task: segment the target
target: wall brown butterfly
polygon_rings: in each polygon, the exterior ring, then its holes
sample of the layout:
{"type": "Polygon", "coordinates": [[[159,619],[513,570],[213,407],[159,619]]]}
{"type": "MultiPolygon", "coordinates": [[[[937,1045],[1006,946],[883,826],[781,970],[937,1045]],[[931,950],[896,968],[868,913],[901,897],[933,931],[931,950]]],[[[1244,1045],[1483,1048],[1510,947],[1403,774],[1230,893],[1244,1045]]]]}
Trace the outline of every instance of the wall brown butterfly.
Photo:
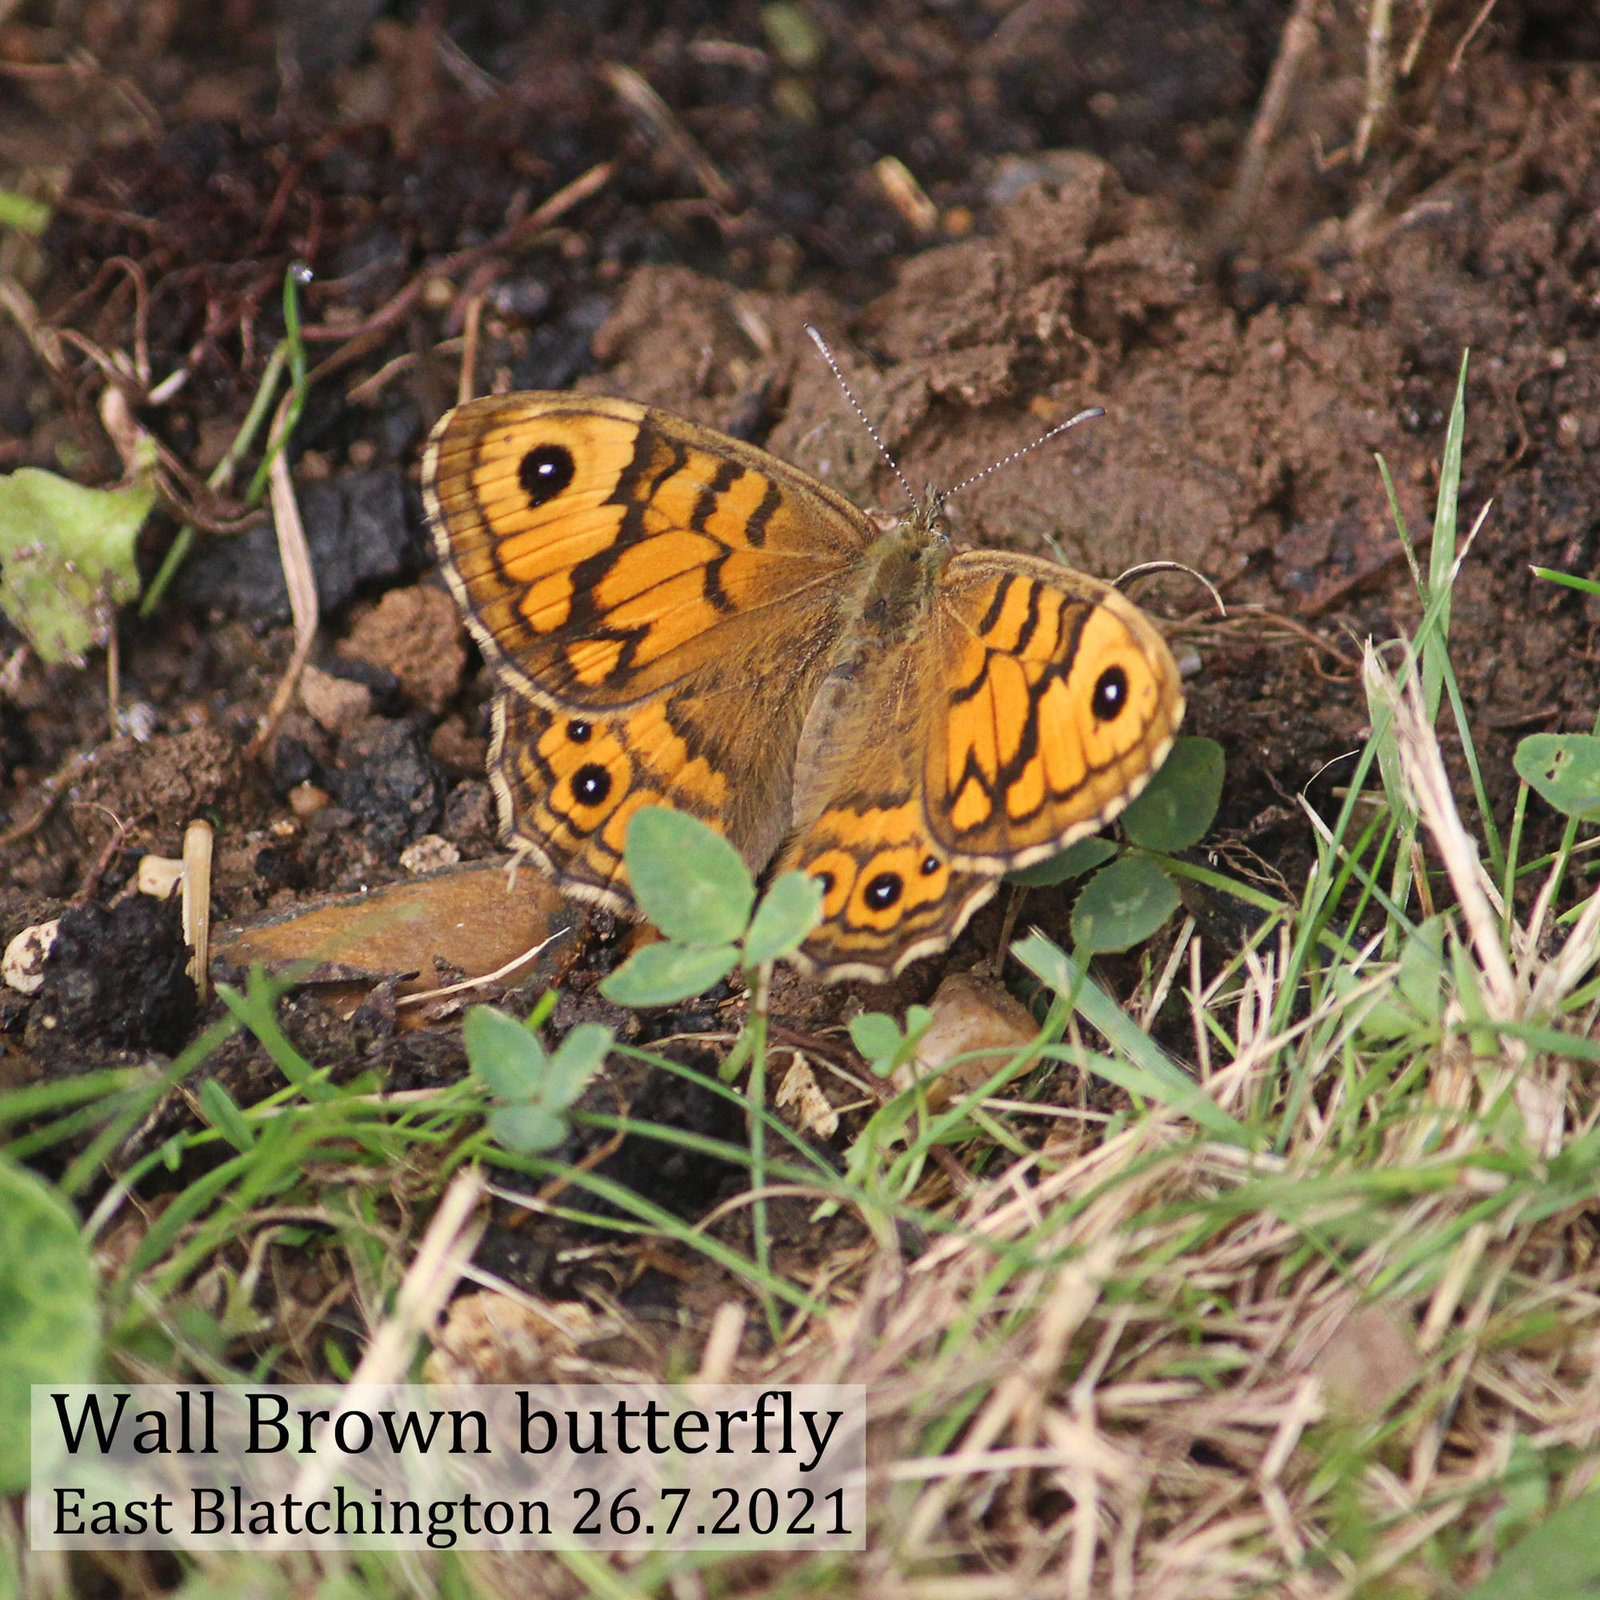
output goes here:
{"type": "Polygon", "coordinates": [[[424,456],[423,487],[440,563],[499,684],[489,773],[511,841],[576,896],[633,914],[623,850],[629,817],[647,803],[690,812],[730,839],[756,873],[797,868],[821,879],[825,910],[797,961],[825,978],[884,979],[949,943],[1008,871],[1049,857],[1112,819],[1164,761],[1185,708],[1177,667],[1156,626],[1113,587],[1041,558],[951,547],[934,494],[888,532],[829,487],[762,450],[643,404],[571,393],[537,392],[473,399],[442,418],[424,456]]]}

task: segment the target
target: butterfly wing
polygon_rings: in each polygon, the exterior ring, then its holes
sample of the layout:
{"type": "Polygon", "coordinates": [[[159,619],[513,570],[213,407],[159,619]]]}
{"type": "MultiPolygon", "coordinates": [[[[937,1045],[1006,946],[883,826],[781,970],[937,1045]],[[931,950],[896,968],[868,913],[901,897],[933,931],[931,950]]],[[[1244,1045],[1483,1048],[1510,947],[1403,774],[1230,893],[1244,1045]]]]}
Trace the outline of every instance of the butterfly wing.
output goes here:
{"type": "Polygon", "coordinates": [[[620,910],[632,907],[622,855],[627,820],[642,804],[665,804],[697,815],[735,843],[755,871],[764,866],[789,823],[794,750],[807,706],[828,663],[847,575],[875,530],[851,503],[754,447],[632,402],[571,394],[529,393],[470,401],[440,421],[424,458],[423,489],[442,568],[500,685],[490,770],[505,830],[570,891],[620,910]]]}
{"type": "Polygon", "coordinates": [[[424,457],[422,486],[441,566],[486,657],[506,687],[553,710],[591,710],[637,704],[680,683],[710,662],[740,655],[777,636],[793,647],[805,643],[812,624],[837,605],[844,575],[875,535],[863,513],[826,487],[755,447],[634,402],[582,395],[532,392],[468,401],[440,421],[424,457]]]}
{"type": "MultiPolygon", "coordinates": [[[[728,750],[725,737],[739,732],[739,724],[723,727],[723,738],[697,736],[715,703],[702,694],[662,696],[623,712],[578,718],[508,692],[494,701],[494,738],[487,767],[505,834],[570,893],[622,913],[635,909],[622,856],[629,820],[642,805],[662,805],[691,814],[733,841],[753,870],[760,870],[781,836],[789,796],[790,764],[770,753],[785,740],[782,727],[793,711],[778,695],[751,746],[728,750]]],[[[754,707],[742,700],[739,714],[754,707]]]]}
{"type": "Polygon", "coordinates": [[[937,840],[959,865],[1003,873],[1047,858],[1108,823],[1144,788],[1169,751],[1184,709],[1180,677],[1169,648],[1153,623],[1115,588],[1045,560],[975,550],[956,556],[946,571],[933,632],[941,686],[932,698],[930,736],[923,748],[922,791],[927,817],[937,840]]]}
{"type": "Polygon", "coordinates": [[[802,963],[826,977],[882,980],[948,944],[997,887],[1002,872],[1046,858],[1108,822],[1139,792],[1167,755],[1184,707],[1176,665],[1155,626],[1114,589],[1050,563],[1002,553],[974,552],[956,556],[944,571],[929,628],[862,675],[849,713],[822,739],[807,737],[807,746],[822,746],[832,781],[798,823],[778,862],[819,876],[824,886],[824,920],[802,948],[802,963]]]}

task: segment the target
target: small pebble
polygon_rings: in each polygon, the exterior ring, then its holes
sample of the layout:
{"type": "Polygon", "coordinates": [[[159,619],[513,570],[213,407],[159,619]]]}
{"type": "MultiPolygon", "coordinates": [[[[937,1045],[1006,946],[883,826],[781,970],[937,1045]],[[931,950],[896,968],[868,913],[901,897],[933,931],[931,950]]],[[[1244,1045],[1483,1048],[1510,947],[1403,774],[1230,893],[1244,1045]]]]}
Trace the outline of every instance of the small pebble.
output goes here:
{"type": "Polygon", "coordinates": [[[145,855],[140,859],[137,874],[138,892],[150,895],[158,899],[166,899],[177,888],[183,873],[182,860],[154,855],[145,855]]]}
{"type": "Polygon", "coordinates": [[[299,687],[300,697],[306,709],[321,727],[332,733],[349,732],[373,715],[373,694],[365,684],[335,676],[308,664],[303,671],[299,687]]]}
{"type": "Polygon", "coordinates": [[[58,931],[59,919],[51,920],[25,928],[11,940],[0,963],[0,976],[9,987],[23,994],[35,994],[43,984],[45,963],[58,931]]]}
{"type": "Polygon", "coordinates": [[[303,782],[290,790],[287,798],[291,809],[297,817],[304,819],[314,816],[330,804],[331,796],[324,790],[308,782],[303,782]]]}
{"type": "Polygon", "coordinates": [[[399,861],[402,868],[413,875],[418,875],[458,863],[461,859],[459,849],[447,839],[431,833],[420,837],[400,852],[399,861]]]}
{"type": "MultiPolygon", "coordinates": [[[[928,1081],[928,1103],[937,1107],[984,1084],[1010,1058],[1037,1040],[1038,1026],[1026,1008],[997,981],[968,974],[948,974],[929,1003],[934,1017],[917,1048],[918,1074],[928,1081]]],[[[909,1088],[912,1074],[903,1068],[895,1077],[896,1088],[909,1088]]]]}

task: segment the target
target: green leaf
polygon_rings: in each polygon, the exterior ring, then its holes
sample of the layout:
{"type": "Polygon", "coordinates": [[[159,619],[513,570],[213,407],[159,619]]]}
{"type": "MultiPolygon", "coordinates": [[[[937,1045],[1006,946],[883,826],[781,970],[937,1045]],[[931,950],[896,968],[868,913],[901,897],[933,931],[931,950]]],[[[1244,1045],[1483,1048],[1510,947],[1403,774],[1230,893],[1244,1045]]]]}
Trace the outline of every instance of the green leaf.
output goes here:
{"type": "Polygon", "coordinates": [[[462,1032],[472,1073],[489,1089],[497,1103],[485,1119],[491,1137],[507,1149],[529,1154],[550,1150],[565,1137],[567,1126],[563,1113],[573,1104],[603,1063],[613,1040],[612,1029],[596,1024],[582,1024],[572,1029],[550,1055],[528,1026],[496,1008],[481,1005],[470,1008],[462,1032]]]}
{"type": "Polygon", "coordinates": [[[1431,727],[1436,722],[1449,666],[1449,648],[1454,572],[1458,548],[1458,509],[1464,437],[1465,388],[1470,352],[1463,351],[1440,464],[1433,536],[1429,548],[1429,572],[1422,598],[1433,622],[1419,633],[1424,713],[1431,727]]]}
{"type": "Polygon", "coordinates": [[[599,986],[603,996],[618,1003],[636,1007],[662,1006],[691,998],[726,976],[738,962],[740,952],[732,943],[708,947],[691,947],[667,941],[641,948],[599,986]]]}
{"type": "Polygon", "coordinates": [[[1535,565],[1530,569],[1535,576],[1572,588],[1586,594],[1600,595],[1600,582],[1557,570],[1535,565]]]}
{"type": "Polygon", "coordinates": [[[746,930],[755,898],[755,886],[748,868],[733,845],[696,818],[663,807],[645,806],[629,820],[624,855],[632,888],[644,914],[671,940],[694,946],[717,946],[738,939],[746,930]]]}
{"type": "Polygon", "coordinates": [[[1600,736],[1589,734],[1534,734],[1520,741],[1514,753],[1514,767],[1520,777],[1558,811],[1583,822],[1600,818],[1600,736]]]}
{"type": "Polygon", "coordinates": [[[573,1027],[561,1041],[550,1061],[546,1079],[550,1101],[564,1107],[575,1101],[602,1066],[614,1040],[613,1029],[600,1024],[586,1023],[573,1027]]]}
{"type": "Polygon", "coordinates": [[[848,1023],[849,1034],[859,1053],[879,1077],[886,1076],[893,1070],[895,1059],[903,1039],[901,1028],[894,1018],[884,1013],[866,1012],[851,1018],[848,1023]]]}
{"type": "Polygon", "coordinates": [[[1130,804],[1120,820],[1128,840],[1141,848],[1169,853],[1194,846],[1206,833],[1216,816],[1223,781],[1225,764],[1222,746],[1209,738],[1185,737],[1177,739],[1162,768],[1157,772],[1144,792],[1130,804]]]}
{"type": "Polygon", "coordinates": [[[254,1130],[224,1086],[214,1077],[202,1083],[198,1096],[199,1110],[207,1121],[240,1152],[248,1152],[256,1142],[254,1130]]]}
{"type": "Polygon", "coordinates": [[[1057,854],[1031,866],[1005,874],[1005,882],[1026,887],[1049,887],[1092,871],[1116,855],[1116,846],[1104,837],[1092,836],[1077,841],[1057,854]]]}
{"type": "Polygon", "coordinates": [[[82,664],[84,651],[106,638],[112,607],[137,597],[139,585],[135,556],[136,537],[156,497],[148,484],[138,483],[117,489],[89,489],[41,469],[24,468],[0,479],[0,606],[46,663],[82,664]]]}
{"type": "Polygon", "coordinates": [[[487,1129],[494,1141],[507,1150],[522,1154],[543,1153],[558,1146],[567,1134],[567,1122],[545,1106],[527,1103],[494,1107],[486,1119],[487,1129]]]}
{"type": "Polygon", "coordinates": [[[42,233],[48,225],[51,214],[49,206],[35,199],[8,188],[0,188],[0,227],[9,227],[21,232],[36,236],[42,233]]]}
{"type": "Polygon", "coordinates": [[[463,1041],[471,1072],[498,1101],[517,1101],[537,1094],[550,1064],[542,1043],[522,1023],[499,1009],[485,1005],[474,1005],[468,1010],[463,1027],[463,1041]]]}
{"type": "Polygon", "coordinates": [[[807,873],[792,871],[781,875],[772,883],[755,912],[744,939],[744,963],[750,966],[791,954],[800,946],[822,917],[823,887],[818,879],[807,873]]]}
{"type": "Polygon", "coordinates": [[[1486,1578],[1469,1591],[1466,1600],[1589,1600],[1600,1588],[1600,1542],[1595,1533],[1596,1518],[1600,1516],[1600,1492],[1590,1491],[1555,1512],[1538,1528],[1507,1552],[1486,1578]]]}
{"type": "Polygon", "coordinates": [[[1161,867],[1147,857],[1126,855],[1099,871],[1082,890],[1070,919],[1075,944],[1083,951],[1121,951],[1153,935],[1181,903],[1177,888],[1161,867]]]}
{"type": "Polygon", "coordinates": [[[35,1383],[83,1383],[92,1381],[99,1347],[99,1321],[94,1272],[74,1213],[58,1191],[21,1166],[0,1157],[0,1495],[27,1487],[30,1455],[30,1384],[35,1383]]]}
{"type": "Polygon", "coordinates": [[[760,9],[761,22],[773,51],[785,67],[796,72],[809,72],[820,62],[826,48],[826,35],[805,6],[774,0],[760,9]]]}
{"type": "Polygon", "coordinates": [[[933,1020],[933,1014],[926,1006],[914,1005],[907,1008],[904,1030],[888,1013],[865,1012],[849,1020],[848,1029],[853,1042],[875,1075],[886,1078],[914,1055],[917,1046],[933,1020]]]}

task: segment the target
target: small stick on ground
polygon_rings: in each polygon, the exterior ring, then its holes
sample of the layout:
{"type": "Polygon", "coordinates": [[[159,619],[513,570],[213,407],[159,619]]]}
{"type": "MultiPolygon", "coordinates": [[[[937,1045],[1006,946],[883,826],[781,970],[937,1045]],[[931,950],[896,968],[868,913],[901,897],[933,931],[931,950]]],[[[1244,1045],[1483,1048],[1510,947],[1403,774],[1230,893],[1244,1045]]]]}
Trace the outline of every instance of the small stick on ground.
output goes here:
{"type": "Polygon", "coordinates": [[[132,829],[145,820],[148,812],[128,823],[109,811],[105,811],[113,823],[113,830],[72,898],[73,905],[84,905],[93,899],[101,879],[115,856],[125,843],[132,829]]]}
{"type": "Polygon", "coordinates": [[[280,450],[273,459],[269,479],[272,509],[295,628],[295,648],[269,707],[247,749],[248,756],[257,757],[269,746],[293,696],[313,646],[319,622],[319,604],[314,575],[290,475],[286,454],[280,450]]]}
{"type": "Polygon", "coordinates": [[[603,76],[649,139],[665,149],[689,171],[710,200],[722,211],[731,213],[739,209],[737,194],[666,103],[645,78],[632,68],[617,62],[607,62],[601,69],[603,76]]]}
{"type": "Polygon", "coordinates": [[[307,343],[339,341],[339,347],[308,373],[308,384],[350,363],[385,338],[389,329],[406,314],[429,280],[466,270],[490,256],[517,252],[567,212],[605,187],[614,172],[614,163],[602,162],[581,174],[495,238],[430,263],[355,330],[317,325],[302,326],[301,336],[307,343]]]}
{"type": "Polygon", "coordinates": [[[208,1004],[209,943],[213,833],[211,824],[201,818],[189,822],[184,839],[181,884],[181,913],[183,937],[191,952],[188,968],[201,1006],[208,1004]]]}
{"type": "Polygon", "coordinates": [[[462,355],[458,384],[457,404],[463,404],[473,398],[476,392],[476,372],[484,294],[478,293],[470,296],[465,308],[462,355]]]}
{"type": "Polygon", "coordinates": [[[0,848],[8,847],[19,842],[35,831],[47,818],[67,786],[94,757],[95,749],[77,751],[37,787],[43,797],[32,813],[0,832],[0,848]]]}
{"type": "Polygon", "coordinates": [[[119,733],[118,716],[120,696],[120,654],[119,635],[114,614],[107,619],[106,636],[106,657],[108,737],[115,740],[119,733]]]}
{"type": "Polygon", "coordinates": [[[1229,198],[1223,208],[1221,223],[1213,242],[1215,248],[1222,249],[1240,238],[1252,218],[1260,195],[1268,150],[1283,120],[1300,67],[1318,36],[1312,17],[1315,0],[1298,0],[1283,30],[1279,50],[1253,124],[1247,138],[1229,198]]]}
{"type": "Polygon", "coordinates": [[[1484,0],[1483,4],[1453,52],[1447,70],[1447,76],[1452,76],[1459,70],[1466,51],[1491,14],[1498,0],[1484,0]]]}
{"type": "Polygon", "coordinates": [[[1372,0],[1366,38],[1366,67],[1365,104],[1354,142],[1353,158],[1358,165],[1364,161],[1372,138],[1385,127],[1393,108],[1394,73],[1391,53],[1393,0],[1372,0]]]}

